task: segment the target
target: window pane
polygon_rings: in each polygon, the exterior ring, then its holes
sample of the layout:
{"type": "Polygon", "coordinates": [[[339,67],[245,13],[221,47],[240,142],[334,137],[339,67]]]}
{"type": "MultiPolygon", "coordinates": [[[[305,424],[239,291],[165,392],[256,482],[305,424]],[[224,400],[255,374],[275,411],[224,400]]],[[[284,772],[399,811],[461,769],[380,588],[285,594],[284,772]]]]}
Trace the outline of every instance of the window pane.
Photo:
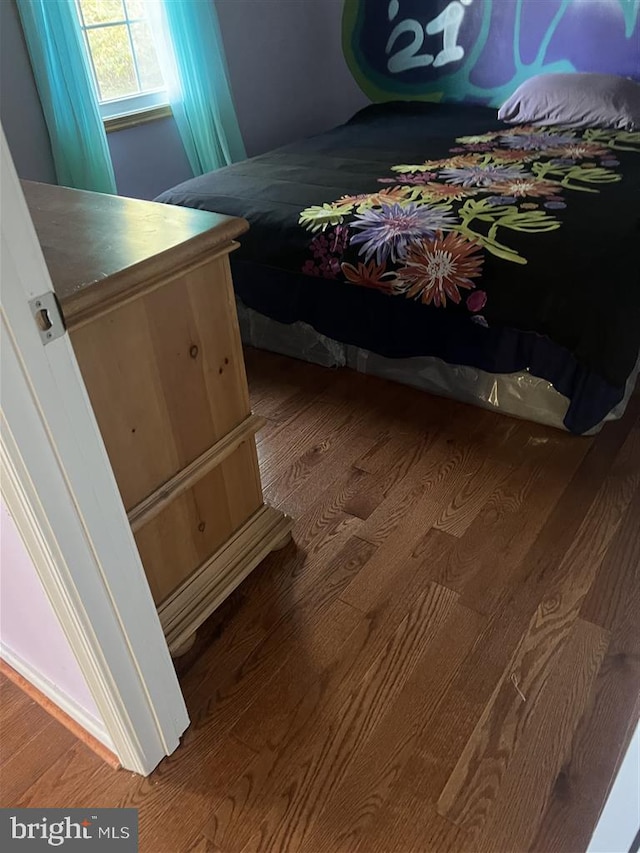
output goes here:
{"type": "Polygon", "coordinates": [[[138,92],[138,88],[134,65],[126,25],[87,30],[87,34],[100,92],[100,100],[105,100],[127,96],[138,92]]]}
{"type": "Polygon", "coordinates": [[[132,39],[137,60],[141,86],[142,90],[156,89],[163,87],[164,83],[150,29],[146,22],[131,24],[132,39]]]}
{"type": "Polygon", "coordinates": [[[125,17],[123,4],[122,0],[79,0],[79,4],[82,10],[85,25],[117,21],[121,21],[125,17]]]}
{"type": "Polygon", "coordinates": [[[145,4],[145,0],[126,0],[126,6],[129,19],[146,18],[145,4]]]}

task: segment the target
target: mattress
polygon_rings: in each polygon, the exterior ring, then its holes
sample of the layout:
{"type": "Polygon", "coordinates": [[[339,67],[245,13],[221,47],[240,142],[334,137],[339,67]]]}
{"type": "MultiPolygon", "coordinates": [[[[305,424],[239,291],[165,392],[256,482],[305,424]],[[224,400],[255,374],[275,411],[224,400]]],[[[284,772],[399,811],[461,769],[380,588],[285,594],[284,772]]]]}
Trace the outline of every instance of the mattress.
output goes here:
{"type": "MultiPolygon", "coordinates": [[[[237,310],[243,344],[331,368],[350,368],[360,372],[414,387],[426,392],[459,400],[496,412],[566,430],[565,420],[570,401],[547,381],[534,376],[527,370],[514,373],[497,374],[462,365],[449,364],[435,357],[418,357],[406,359],[389,359],[361,348],[346,345],[322,335],[306,323],[298,322],[289,325],[277,322],[249,308],[238,297],[237,310]]],[[[600,431],[606,422],[622,417],[635,386],[640,368],[640,357],[628,380],[623,397],[604,417],[585,434],[593,435],[600,431]]]]}
{"type": "Polygon", "coordinates": [[[232,261],[235,288],[246,306],[289,326],[302,321],[324,337],[389,360],[431,358],[494,375],[528,373],[547,382],[569,401],[562,423],[579,434],[593,429],[623,400],[640,351],[640,270],[636,246],[640,217],[640,134],[604,129],[569,130],[509,126],[497,121],[494,110],[475,106],[393,102],[364,109],[347,124],[319,136],[187,182],[163,194],[158,200],[247,217],[252,227],[232,261]]]}

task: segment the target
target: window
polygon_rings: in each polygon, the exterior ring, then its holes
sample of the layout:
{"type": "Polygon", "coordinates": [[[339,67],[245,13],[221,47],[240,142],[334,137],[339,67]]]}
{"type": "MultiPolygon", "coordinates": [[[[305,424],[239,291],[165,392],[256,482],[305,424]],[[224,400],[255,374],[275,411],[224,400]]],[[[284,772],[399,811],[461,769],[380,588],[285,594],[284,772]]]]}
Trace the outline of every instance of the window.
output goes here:
{"type": "Polygon", "coordinates": [[[161,71],[145,7],[145,0],[76,0],[81,27],[89,55],[92,74],[103,118],[130,113],[168,103],[161,71]]]}

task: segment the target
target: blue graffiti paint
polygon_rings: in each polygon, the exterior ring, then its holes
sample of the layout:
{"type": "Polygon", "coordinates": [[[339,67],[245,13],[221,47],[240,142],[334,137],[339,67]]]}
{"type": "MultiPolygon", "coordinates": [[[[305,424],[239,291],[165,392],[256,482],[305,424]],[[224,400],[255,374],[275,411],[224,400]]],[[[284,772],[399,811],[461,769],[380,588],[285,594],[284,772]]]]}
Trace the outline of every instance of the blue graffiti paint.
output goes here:
{"type": "Polygon", "coordinates": [[[373,99],[408,98],[467,100],[496,105],[502,102],[520,83],[538,73],[592,71],[615,73],[640,79],[640,0],[389,0],[346,0],[343,25],[343,40],[348,63],[360,85],[373,99]]]}

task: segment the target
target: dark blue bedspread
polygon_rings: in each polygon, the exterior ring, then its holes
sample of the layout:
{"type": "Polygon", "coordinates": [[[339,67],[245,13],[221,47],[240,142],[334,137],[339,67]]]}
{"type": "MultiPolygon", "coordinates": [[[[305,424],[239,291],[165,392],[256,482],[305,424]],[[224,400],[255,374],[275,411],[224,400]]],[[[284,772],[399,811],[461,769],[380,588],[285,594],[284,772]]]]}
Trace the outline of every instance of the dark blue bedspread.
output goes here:
{"type": "Polygon", "coordinates": [[[640,135],[607,129],[571,131],[509,126],[497,121],[494,111],[483,107],[408,103],[369,106],[341,128],[192,180],[162,194],[157,200],[246,217],[252,226],[232,260],[235,287],[246,305],[287,324],[301,319],[329,337],[391,357],[432,356],[498,373],[526,370],[549,381],[571,400],[565,425],[578,434],[596,426],[621,398],[640,349],[640,135]]]}

